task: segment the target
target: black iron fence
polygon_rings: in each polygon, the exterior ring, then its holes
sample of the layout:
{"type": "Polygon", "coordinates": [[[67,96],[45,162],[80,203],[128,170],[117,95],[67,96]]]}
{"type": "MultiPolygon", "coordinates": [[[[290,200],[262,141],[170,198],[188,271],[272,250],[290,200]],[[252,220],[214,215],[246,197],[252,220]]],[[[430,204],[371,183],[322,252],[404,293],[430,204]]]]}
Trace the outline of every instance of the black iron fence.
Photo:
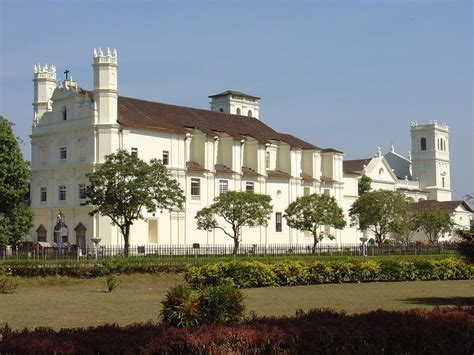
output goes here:
{"type": "MultiPolygon", "coordinates": [[[[367,244],[344,244],[340,245],[328,244],[318,244],[313,252],[313,244],[241,244],[237,250],[236,256],[273,256],[306,255],[315,254],[321,256],[362,256],[407,255],[453,253],[456,249],[456,243],[443,242],[436,245],[431,245],[419,243],[414,243],[407,245],[384,245],[380,246],[367,244]]],[[[0,259],[74,259],[79,260],[124,257],[124,247],[120,245],[110,245],[94,247],[79,248],[65,244],[39,248],[34,245],[23,245],[14,250],[8,247],[0,247],[0,259]]],[[[234,246],[230,244],[224,244],[204,245],[195,243],[190,245],[134,245],[129,247],[128,255],[136,257],[159,257],[163,258],[182,257],[212,257],[233,256],[234,246]]]]}

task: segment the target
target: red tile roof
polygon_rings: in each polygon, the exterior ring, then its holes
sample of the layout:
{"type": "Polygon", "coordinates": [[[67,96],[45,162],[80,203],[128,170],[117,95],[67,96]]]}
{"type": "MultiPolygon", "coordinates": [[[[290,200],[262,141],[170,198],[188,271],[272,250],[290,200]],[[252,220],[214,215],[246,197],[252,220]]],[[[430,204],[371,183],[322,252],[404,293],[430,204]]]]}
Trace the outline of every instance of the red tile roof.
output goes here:
{"type": "Polygon", "coordinates": [[[267,174],[268,178],[289,179],[291,177],[289,174],[278,170],[267,170],[267,174]]]}
{"type": "MultiPolygon", "coordinates": [[[[119,96],[118,101],[118,122],[124,126],[167,131],[181,133],[186,133],[193,129],[197,129],[213,137],[218,133],[227,133],[235,139],[240,139],[250,136],[262,143],[267,143],[272,139],[284,142],[295,148],[320,150],[322,149],[291,135],[277,132],[256,118],[235,115],[207,110],[167,104],[119,96]]],[[[337,151],[329,147],[326,151],[337,151]]]]}
{"type": "Polygon", "coordinates": [[[202,166],[196,162],[193,162],[190,161],[186,162],[187,171],[194,172],[207,172],[210,171],[206,169],[202,166]]]}
{"type": "Polygon", "coordinates": [[[343,171],[346,173],[358,173],[362,171],[364,166],[368,165],[372,159],[361,159],[357,160],[347,160],[343,161],[343,171]]]}
{"type": "Polygon", "coordinates": [[[215,165],[215,170],[217,174],[232,174],[237,173],[228,167],[224,165],[218,164],[215,165]]]}
{"type": "Polygon", "coordinates": [[[329,177],[323,176],[320,177],[321,182],[326,183],[333,183],[337,181],[329,177]]]}
{"type": "Polygon", "coordinates": [[[258,173],[254,170],[250,168],[246,167],[242,167],[242,175],[245,176],[262,176],[262,175],[258,173]]]}
{"type": "Polygon", "coordinates": [[[465,201],[460,200],[448,201],[441,201],[441,202],[434,200],[426,200],[413,203],[409,203],[409,212],[415,213],[420,210],[428,208],[436,204],[441,208],[445,209],[449,212],[452,212],[461,205],[469,212],[474,212],[465,201]]]}
{"type": "Polygon", "coordinates": [[[307,181],[316,181],[316,179],[311,176],[303,174],[301,174],[301,176],[302,180],[307,181]]]}

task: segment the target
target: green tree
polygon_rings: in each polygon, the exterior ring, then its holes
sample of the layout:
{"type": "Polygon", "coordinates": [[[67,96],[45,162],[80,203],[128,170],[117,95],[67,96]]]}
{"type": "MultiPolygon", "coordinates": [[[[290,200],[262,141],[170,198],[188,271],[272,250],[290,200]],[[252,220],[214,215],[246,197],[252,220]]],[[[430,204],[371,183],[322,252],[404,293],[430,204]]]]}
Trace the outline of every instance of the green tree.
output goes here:
{"type": "Polygon", "coordinates": [[[369,177],[365,175],[364,175],[359,179],[358,184],[358,192],[359,196],[361,196],[367,192],[369,192],[371,189],[371,185],[372,179],[369,177]]]}
{"type": "Polygon", "coordinates": [[[267,195],[245,192],[229,191],[216,197],[213,204],[198,211],[195,217],[197,221],[198,229],[202,230],[211,231],[215,229],[220,229],[234,241],[234,245],[233,254],[236,255],[240,243],[242,226],[247,226],[252,227],[261,225],[265,227],[272,211],[271,201],[271,197],[267,195]],[[231,231],[219,224],[216,217],[220,217],[224,221],[230,225],[231,231]]]}
{"type": "Polygon", "coordinates": [[[15,247],[20,243],[28,232],[32,225],[32,213],[30,208],[26,201],[29,188],[29,178],[30,174],[29,165],[24,159],[20,150],[18,139],[14,136],[11,123],[2,116],[0,116],[0,216],[0,245],[11,245],[15,247]]]}
{"type": "Polygon", "coordinates": [[[416,213],[415,217],[416,229],[425,233],[429,241],[433,245],[437,245],[441,236],[452,231],[454,224],[449,213],[444,209],[440,207],[438,203],[434,203],[429,207],[421,210],[416,213]]]}
{"type": "Polygon", "coordinates": [[[405,196],[399,192],[383,190],[369,191],[359,197],[354,203],[350,209],[349,214],[351,218],[352,225],[358,225],[360,230],[367,230],[373,233],[375,238],[375,242],[380,246],[385,240],[389,233],[395,232],[400,221],[407,213],[408,202],[405,196]]]}
{"type": "Polygon", "coordinates": [[[175,208],[182,209],[185,197],[177,181],[171,177],[167,169],[160,161],[153,159],[148,163],[130,154],[124,150],[120,150],[116,153],[105,156],[105,162],[95,171],[86,175],[89,179],[90,184],[86,188],[86,204],[92,204],[93,210],[88,214],[92,216],[96,214],[109,217],[115,225],[119,227],[124,239],[124,255],[128,257],[130,228],[136,220],[144,220],[143,211],[152,212],[165,210],[171,210],[175,208]]]}
{"type": "Polygon", "coordinates": [[[319,227],[327,225],[337,229],[343,229],[346,224],[342,210],[337,204],[336,200],[331,196],[324,194],[321,195],[315,194],[299,197],[286,208],[284,216],[289,227],[302,231],[307,231],[311,233],[313,237],[313,243],[312,252],[315,254],[317,243],[325,237],[333,239],[334,236],[321,230],[319,227]]]}
{"type": "Polygon", "coordinates": [[[414,233],[417,230],[415,217],[408,213],[403,214],[405,215],[401,215],[399,219],[394,223],[393,234],[394,239],[400,242],[404,245],[408,245],[412,240],[414,233]]]}

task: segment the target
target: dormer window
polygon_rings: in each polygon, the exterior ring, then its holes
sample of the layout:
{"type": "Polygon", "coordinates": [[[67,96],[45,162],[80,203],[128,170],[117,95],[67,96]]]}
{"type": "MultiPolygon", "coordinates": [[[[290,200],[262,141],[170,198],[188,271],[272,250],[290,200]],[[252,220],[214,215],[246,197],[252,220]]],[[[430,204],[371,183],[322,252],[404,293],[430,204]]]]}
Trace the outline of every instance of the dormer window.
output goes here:
{"type": "Polygon", "coordinates": [[[421,138],[420,145],[421,151],[426,151],[426,138],[422,137],[424,138],[421,138]]]}
{"type": "Polygon", "coordinates": [[[67,111],[66,107],[64,107],[62,113],[62,118],[63,120],[67,120],[67,111]]]}

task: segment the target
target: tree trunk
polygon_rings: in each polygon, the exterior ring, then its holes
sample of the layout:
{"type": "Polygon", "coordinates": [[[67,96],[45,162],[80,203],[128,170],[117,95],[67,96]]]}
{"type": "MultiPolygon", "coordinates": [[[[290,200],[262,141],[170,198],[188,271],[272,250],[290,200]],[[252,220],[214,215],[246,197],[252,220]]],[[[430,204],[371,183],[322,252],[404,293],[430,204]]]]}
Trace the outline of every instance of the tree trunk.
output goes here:
{"type": "Polygon", "coordinates": [[[318,242],[317,237],[317,236],[313,234],[313,239],[312,254],[315,254],[316,252],[316,247],[318,242]]]}
{"type": "Polygon", "coordinates": [[[233,254],[234,256],[238,254],[237,253],[239,247],[239,243],[240,243],[238,239],[238,237],[236,238],[234,238],[234,243],[233,254]]]}
{"type": "Polygon", "coordinates": [[[128,225],[127,224],[125,228],[124,239],[124,257],[126,257],[126,259],[129,255],[129,249],[130,245],[129,244],[129,240],[130,226],[128,225]]]}

